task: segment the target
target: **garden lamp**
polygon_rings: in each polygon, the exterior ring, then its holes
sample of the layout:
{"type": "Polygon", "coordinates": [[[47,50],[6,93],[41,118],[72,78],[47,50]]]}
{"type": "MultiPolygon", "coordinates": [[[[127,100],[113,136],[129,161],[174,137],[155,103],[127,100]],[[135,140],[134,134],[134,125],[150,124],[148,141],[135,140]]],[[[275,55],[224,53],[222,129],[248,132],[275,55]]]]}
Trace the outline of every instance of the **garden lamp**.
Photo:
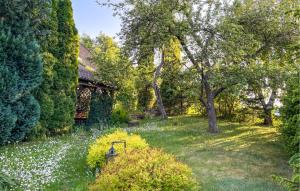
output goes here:
{"type": "Polygon", "coordinates": [[[112,159],[116,156],[119,154],[117,153],[115,147],[114,149],[114,144],[123,144],[124,148],[124,152],[126,153],[126,142],[125,140],[121,140],[119,141],[113,141],[111,145],[111,147],[105,155],[106,161],[107,164],[108,162],[108,161],[112,159]]]}

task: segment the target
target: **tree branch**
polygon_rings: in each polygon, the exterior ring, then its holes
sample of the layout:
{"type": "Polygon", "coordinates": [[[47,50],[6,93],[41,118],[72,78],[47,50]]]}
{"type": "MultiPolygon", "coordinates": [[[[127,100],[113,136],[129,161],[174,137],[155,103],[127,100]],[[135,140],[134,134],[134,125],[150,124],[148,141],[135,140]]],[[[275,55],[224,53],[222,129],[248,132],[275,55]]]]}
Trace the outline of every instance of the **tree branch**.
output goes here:
{"type": "Polygon", "coordinates": [[[264,100],[264,97],[262,91],[260,90],[262,89],[258,90],[258,99],[261,103],[264,109],[265,108],[266,108],[267,105],[266,104],[264,100]]]}
{"type": "Polygon", "coordinates": [[[192,63],[196,68],[199,73],[203,72],[202,71],[202,70],[198,64],[198,62],[197,62],[188,48],[183,38],[182,38],[178,35],[176,35],[176,37],[179,41],[184,50],[187,55],[187,56],[192,63]]]}
{"type": "Polygon", "coordinates": [[[199,98],[200,102],[205,106],[203,107],[207,107],[207,105],[203,97],[201,95],[199,98]]]}
{"type": "Polygon", "coordinates": [[[272,90],[268,103],[266,104],[267,108],[268,109],[272,109],[273,107],[274,102],[276,98],[276,90],[272,90]]]}
{"type": "Polygon", "coordinates": [[[216,97],[227,88],[224,87],[222,87],[214,91],[213,92],[213,97],[215,98],[216,97]]]}

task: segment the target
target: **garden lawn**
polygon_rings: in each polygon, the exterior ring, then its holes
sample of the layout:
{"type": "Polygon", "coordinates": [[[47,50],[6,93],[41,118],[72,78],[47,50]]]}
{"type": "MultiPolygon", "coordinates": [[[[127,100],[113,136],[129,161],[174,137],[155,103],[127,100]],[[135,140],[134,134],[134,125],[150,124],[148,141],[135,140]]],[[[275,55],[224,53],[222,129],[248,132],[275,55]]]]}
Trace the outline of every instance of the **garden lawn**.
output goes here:
{"type": "Polygon", "coordinates": [[[214,135],[207,133],[207,123],[205,119],[201,119],[194,117],[175,117],[166,122],[151,123],[153,125],[146,124],[143,126],[148,126],[147,130],[139,128],[130,129],[130,131],[138,133],[147,140],[150,145],[154,147],[159,147],[170,153],[174,154],[181,161],[189,165],[192,169],[198,181],[201,185],[203,191],[275,191],[286,190],[273,182],[271,176],[273,174],[285,176],[290,176],[291,172],[287,164],[288,157],[279,140],[279,135],[276,128],[272,128],[256,126],[243,125],[225,122],[219,122],[221,133],[214,135]]]}
{"type": "MultiPolygon", "coordinates": [[[[207,191],[279,191],[284,189],[272,182],[271,174],[286,176],[290,176],[290,170],[287,164],[288,157],[278,140],[278,134],[275,128],[269,128],[256,126],[242,125],[220,121],[219,126],[221,130],[220,134],[214,135],[207,133],[207,120],[194,117],[181,116],[172,118],[166,122],[157,120],[143,121],[140,127],[127,128],[128,132],[133,132],[141,135],[151,146],[161,148],[166,151],[175,155],[181,161],[189,165],[192,169],[197,181],[201,184],[202,190],[207,191]]],[[[72,135],[48,139],[44,141],[40,141],[8,146],[0,148],[0,171],[15,176],[21,183],[19,187],[13,190],[31,190],[76,191],[87,190],[88,186],[95,178],[92,171],[87,168],[86,163],[86,158],[88,146],[101,132],[94,130],[90,134],[80,131],[72,135]]]]}

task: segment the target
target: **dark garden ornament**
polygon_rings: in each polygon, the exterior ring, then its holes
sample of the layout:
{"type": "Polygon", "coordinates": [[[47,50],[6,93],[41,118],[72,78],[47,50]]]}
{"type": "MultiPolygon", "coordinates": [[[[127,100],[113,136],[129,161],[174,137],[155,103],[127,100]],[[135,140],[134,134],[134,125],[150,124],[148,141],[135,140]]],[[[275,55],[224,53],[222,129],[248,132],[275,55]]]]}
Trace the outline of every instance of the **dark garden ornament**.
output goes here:
{"type": "Polygon", "coordinates": [[[125,153],[126,153],[126,141],[124,140],[121,140],[117,141],[113,141],[111,145],[111,147],[105,155],[106,161],[106,163],[111,160],[119,154],[117,153],[115,148],[114,147],[115,144],[123,144],[123,148],[125,153]]]}

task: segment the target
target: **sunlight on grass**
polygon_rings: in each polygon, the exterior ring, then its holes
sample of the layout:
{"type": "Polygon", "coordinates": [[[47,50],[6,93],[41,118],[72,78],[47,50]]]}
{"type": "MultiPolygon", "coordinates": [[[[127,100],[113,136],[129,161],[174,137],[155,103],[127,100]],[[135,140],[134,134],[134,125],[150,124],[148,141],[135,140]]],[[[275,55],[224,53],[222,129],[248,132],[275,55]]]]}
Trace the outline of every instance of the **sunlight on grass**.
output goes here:
{"type": "Polygon", "coordinates": [[[163,130],[163,134],[155,132],[148,132],[142,131],[140,133],[151,145],[162,148],[175,155],[181,160],[191,166],[196,177],[203,186],[203,190],[224,190],[228,191],[235,190],[271,190],[282,190],[284,189],[272,182],[271,174],[279,174],[287,176],[291,173],[286,162],[288,158],[281,145],[278,139],[278,133],[276,128],[270,128],[255,126],[241,125],[234,123],[220,122],[221,133],[216,135],[212,135],[207,132],[207,124],[205,119],[201,119],[194,117],[175,117],[166,122],[162,122],[158,121],[157,123],[163,130]]]}
{"type": "MultiPolygon", "coordinates": [[[[281,175],[287,177],[291,172],[287,164],[288,157],[279,140],[279,135],[276,128],[270,128],[233,123],[223,122],[219,123],[221,133],[214,135],[207,133],[207,120],[196,117],[183,116],[181,117],[173,117],[166,121],[161,121],[156,119],[141,121],[141,125],[137,127],[125,128],[130,133],[136,133],[141,135],[153,147],[159,147],[169,153],[173,154],[181,161],[189,165],[192,169],[197,180],[202,186],[201,190],[208,191],[279,191],[285,190],[280,186],[276,185],[271,178],[271,174],[281,175]]],[[[92,133],[78,132],[72,135],[54,138],[44,141],[39,141],[0,148],[0,169],[7,174],[15,176],[19,179],[21,184],[19,190],[46,190],[50,191],[65,190],[74,190],[83,191],[88,189],[88,184],[94,181],[95,177],[90,169],[86,166],[86,157],[89,144],[94,141],[96,137],[102,133],[94,129],[92,133]]]]}

